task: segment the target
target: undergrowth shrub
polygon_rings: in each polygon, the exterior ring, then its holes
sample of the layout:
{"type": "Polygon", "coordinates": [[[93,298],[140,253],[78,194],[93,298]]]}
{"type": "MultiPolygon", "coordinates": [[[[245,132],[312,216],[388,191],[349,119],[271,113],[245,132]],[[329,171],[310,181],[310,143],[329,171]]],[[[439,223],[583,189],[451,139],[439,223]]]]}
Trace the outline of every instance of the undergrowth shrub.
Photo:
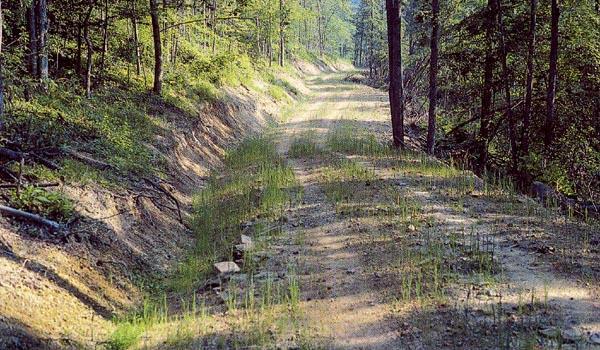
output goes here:
{"type": "Polygon", "coordinates": [[[30,186],[26,186],[18,191],[14,190],[10,192],[10,204],[16,208],[39,214],[45,217],[63,222],[67,221],[74,214],[74,206],[72,201],[62,193],[53,191],[49,191],[43,188],[30,186]]]}

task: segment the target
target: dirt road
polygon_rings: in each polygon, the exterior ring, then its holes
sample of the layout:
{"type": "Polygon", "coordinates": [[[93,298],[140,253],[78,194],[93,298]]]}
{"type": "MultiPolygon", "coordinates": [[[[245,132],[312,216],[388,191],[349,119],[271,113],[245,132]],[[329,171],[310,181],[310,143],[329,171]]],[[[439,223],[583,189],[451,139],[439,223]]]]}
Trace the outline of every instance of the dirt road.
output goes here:
{"type": "Polygon", "coordinates": [[[374,140],[383,144],[389,132],[386,92],[343,81],[341,73],[313,77],[309,82],[312,94],[279,130],[277,138],[278,151],[287,156],[304,190],[304,201],[290,211],[287,229],[288,244],[282,248],[281,255],[291,257],[298,267],[304,323],[312,343],[327,348],[511,348],[529,345],[594,347],[600,331],[600,305],[597,292],[598,281],[593,278],[598,263],[593,261],[594,251],[583,246],[594,228],[565,219],[554,211],[549,211],[497,184],[481,186],[465,172],[450,170],[442,164],[417,154],[395,155],[373,153],[368,146],[374,140]],[[579,273],[560,268],[574,251],[578,251],[579,273]],[[335,149],[336,132],[357,149],[335,149]],[[318,150],[303,155],[300,144],[309,144],[318,150]],[[560,243],[565,230],[573,231],[567,243],[560,243]],[[363,168],[355,174],[341,160],[352,163],[351,169],[363,168]],[[398,215],[409,207],[411,215],[398,215]]]}

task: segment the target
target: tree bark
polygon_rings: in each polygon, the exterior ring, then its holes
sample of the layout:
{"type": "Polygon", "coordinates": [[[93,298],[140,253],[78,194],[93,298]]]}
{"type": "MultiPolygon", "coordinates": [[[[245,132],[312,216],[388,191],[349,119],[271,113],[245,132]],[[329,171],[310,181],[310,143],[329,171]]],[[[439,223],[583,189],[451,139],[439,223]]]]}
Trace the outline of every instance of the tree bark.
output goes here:
{"type": "Polygon", "coordinates": [[[320,57],[323,57],[324,53],[323,31],[322,24],[322,11],[321,0],[317,0],[317,19],[318,39],[319,51],[320,57]]]}
{"type": "Polygon", "coordinates": [[[36,20],[35,1],[32,1],[32,3],[27,9],[27,17],[28,39],[28,69],[30,76],[34,78],[38,77],[38,66],[37,62],[38,58],[37,45],[37,31],[36,20]]]}
{"type": "Polygon", "coordinates": [[[478,145],[476,170],[478,174],[484,174],[488,156],[489,128],[492,116],[493,82],[494,58],[493,41],[496,13],[495,0],[488,0],[486,19],[486,53],[484,67],[484,79],[481,102],[480,122],[480,126],[477,143],[478,145]]]}
{"type": "Polygon", "coordinates": [[[95,2],[95,0],[90,0],[89,5],[88,11],[85,18],[83,31],[84,39],[86,46],[87,51],[86,64],[86,69],[84,81],[85,85],[85,92],[87,99],[91,98],[92,76],[93,60],[93,56],[94,50],[93,45],[89,36],[89,23],[91,15],[95,2]]]}
{"type": "Polygon", "coordinates": [[[553,143],[555,122],[556,106],[557,69],[558,51],[558,38],[559,34],[558,30],[560,11],[558,4],[558,0],[552,0],[551,5],[551,41],[549,61],[548,81],[546,105],[546,116],[544,128],[544,142],[546,147],[550,147],[553,143]]]}
{"type": "Polygon", "coordinates": [[[150,11],[152,26],[153,37],[155,66],[154,73],[154,77],[153,92],[159,96],[162,92],[163,67],[162,58],[162,46],[160,34],[160,25],[158,13],[158,9],[157,0],[150,0],[150,11]]]}
{"type": "Polygon", "coordinates": [[[139,35],[137,19],[137,13],[135,5],[136,1],[134,0],[132,3],[132,18],[131,16],[134,45],[134,51],[136,67],[136,71],[137,75],[141,75],[141,60],[139,39],[139,35]]]}
{"type": "Polygon", "coordinates": [[[498,27],[500,38],[501,59],[504,84],[505,100],[507,108],[506,112],[509,128],[509,137],[511,154],[512,170],[516,169],[518,160],[518,152],[516,136],[516,129],[514,117],[512,110],[512,102],[511,89],[510,74],[507,63],[508,51],[506,43],[501,4],[501,0],[497,0],[496,6],[498,13],[498,27]]]}
{"type": "Polygon", "coordinates": [[[38,33],[37,37],[38,49],[38,61],[39,77],[42,83],[44,90],[47,90],[48,86],[49,71],[48,62],[48,35],[49,25],[47,13],[47,0],[38,0],[36,8],[37,10],[37,27],[38,33]]]}
{"type": "Polygon", "coordinates": [[[537,0],[530,0],[530,23],[528,43],[527,66],[526,81],[523,116],[523,127],[521,137],[521,155],[527,156],[529,152],[529,132],[531,117],[533,86],[534,62],[534,55],[536,36],[536,21],[537,0]]]}
{"type": "Polygon", "coordinates": [[[101,56],[100,71],[104,71],[105,67],[105,63],[106,55],[108,51],[108,39],[109,17],[109,7],[108,0],[104,0],[104,8],[102,12],[103,16],[102,23],[102,28],[103,42],[101,56]]]}
{"type": "Polygon", "coordinates": [[[280,66],[284,66],[285,60],[285,22],[286,22],[284,10],[284,1],[286,0],[279,0],[280,20],[280,24],[279,29],[280,33],[279,38],[279,64],[280,66]]]}
{"type": "Polygon", "coordinates": [[[388,39],[389,61],[389,95],[391,115],[393,139],[393,145],[397,148],[404,148],[404,131],[403,127],[404,117],[402,69],[401,44],[401,29],[400,6],[400,0],[386,0],[387,29],[388,39]]]}
{"type": "Polygon", "coordinates": [[[2,0],[0,0],[0,131],[2,131],[4,124],[4,82],[3,71],[4,67],[2,47],[3,41],[3,30],[4,20],[2,10],[2,0]]]}
{"type": "Polygon", "coordinates": [[[429,90],[428,130],[427,137],[427,154],[434,155],[436,123],[436,116],[435,114],[437,98],[437,84],[438,62],[439,23],[439,0],[432,0],[432,27],[430,43],[430,59],[429,90]]]}

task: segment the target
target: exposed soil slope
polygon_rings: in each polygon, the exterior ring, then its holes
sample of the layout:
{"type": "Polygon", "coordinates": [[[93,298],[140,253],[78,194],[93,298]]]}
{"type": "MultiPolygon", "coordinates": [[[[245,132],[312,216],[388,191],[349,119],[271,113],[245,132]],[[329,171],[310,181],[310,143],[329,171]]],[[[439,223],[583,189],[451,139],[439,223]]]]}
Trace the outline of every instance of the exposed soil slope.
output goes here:
{"type": "MultiPolygon", "coordinates": [[[[153,104],[149,113],[163,125],[151,146],[155,156],[165,158],[165,173],[162,179],[129,177],[116,186],[102,186],[93,182],[80,183],[72,182],[62,184],[60,189],[76,202],[77,217],[65,233],[55,235],[9,218],[0,217],[0,348],[92,346],[102,341],[113,330],[112,318],[139,304],[142,299],[140,286],[172,269],[193,240],[186,225],[191,204],[191,196],[203,185],[209,170],[219,166],[226,149],[248,135],[258,132],[274,120],[283,103],[270,97],[263,82],[257,81],[253,91],[244,87],[224,89],[218,101],[205,103],[198,118],[190,118],[171,108],[153,104]],[[177,199],[179,211],[173,198],[177,199]]],[[[299,91],[307,91],[298,75],[280,76],[299,91]]],[[[325,68],[301,62],[300,72],[316,73],[325,68]]],[[[289,91],[290,99],[296,98],[289,91]]]]}

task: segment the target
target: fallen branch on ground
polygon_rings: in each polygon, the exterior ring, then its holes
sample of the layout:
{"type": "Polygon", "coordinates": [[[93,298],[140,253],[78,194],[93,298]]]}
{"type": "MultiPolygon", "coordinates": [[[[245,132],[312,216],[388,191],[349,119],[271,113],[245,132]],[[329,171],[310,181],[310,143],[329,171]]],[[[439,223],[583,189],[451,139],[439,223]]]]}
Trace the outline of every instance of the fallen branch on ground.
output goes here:
{"type": "MultiPolygon", "coordinates": [[[[60,183],[56,182],[54,183],[29,183],[21,184],[21,186],[44,187],[53,187],[60,186],[60,183]]],[[[0,188],[17,188],[19,184],[15,184],[9,183],[11,184],[0,184],[0,188]]]]}
{"type": "Polygon", "coordinates": [[[46,227],[53,231],[58,231],[63,227],[59,223],[42,217],[38,215],[13,208],[1,205],[0,206],[0,212],[6,215],[15,217],[27,220],[46,227]]]}
{"type": "Polygon", "coordinates": [[[114,169],[114,166],[105,162],[95,159],[87,155],[71,149],[65,149],[64,152],[74,158],[82,162],[95,168],[98,168],[102,170],[113,169],[114,169]]]}
{"type": "Polygon", "coordinates": [[[184,223],[181,212],[180,204],[176,197],[167,190],[159,183],[157,183],[146,177],[142,178],[148,183],[158,190],[166,195],[173,201],[176,206],[177,211],[179,220],[180,223],[184,224],[184,223]]]}

